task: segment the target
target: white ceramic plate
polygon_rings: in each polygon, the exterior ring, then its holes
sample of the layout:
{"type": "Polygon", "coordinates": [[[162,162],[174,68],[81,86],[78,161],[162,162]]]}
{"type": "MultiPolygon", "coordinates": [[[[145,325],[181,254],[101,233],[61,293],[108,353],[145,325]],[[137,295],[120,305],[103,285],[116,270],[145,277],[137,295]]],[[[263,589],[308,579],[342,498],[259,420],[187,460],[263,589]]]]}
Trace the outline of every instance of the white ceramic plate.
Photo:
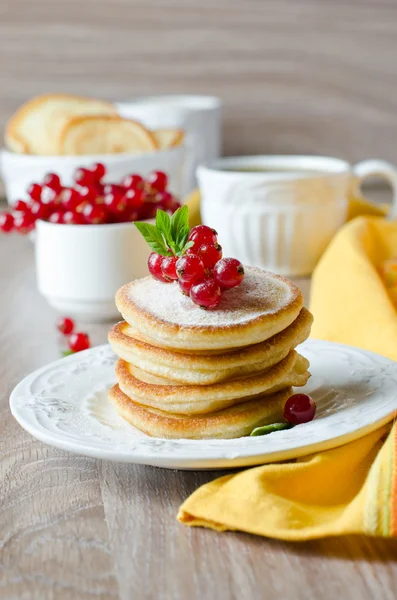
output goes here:
{"type": "Polygon", "coordinates": [[[317,416],[312,422],[261,437],[248,437],[231,440],[171,440],[151,438],[140,432],[117,415],[107,400],[107,391],[114,382],[115,358],[109,346],[100,346],[52,363],[28,376],[16,387],[11,396],[10,403],[12,413],[24,429],[41,441],[61,449],[102,459],[181,469],[200,469],[231,468],[289,459],[337,446],[358,438],[390,420],[397,409],[397,363],[378,355],[348,346],[315,340],[309,340],[300,346],[300,352],[310,360],[312,377],[303,389],[314,397],[317,403],[317,416]]]}

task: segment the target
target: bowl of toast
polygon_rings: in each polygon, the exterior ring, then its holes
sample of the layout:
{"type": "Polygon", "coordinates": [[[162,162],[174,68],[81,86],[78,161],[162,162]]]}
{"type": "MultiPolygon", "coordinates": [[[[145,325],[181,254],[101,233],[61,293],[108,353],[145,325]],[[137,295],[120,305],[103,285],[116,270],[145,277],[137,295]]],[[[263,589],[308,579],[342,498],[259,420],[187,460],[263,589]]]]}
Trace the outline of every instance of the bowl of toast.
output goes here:
{"type": "Polygon", "coordinates": [[[65,94],[47,94],[29,100],[11,117],[5,127],[4,148],[1,152],[1,169],[8,202],[12,206],[22,197],[32,182],[42,180],[47,172],[56,172],[67,186],[72,184],[76,168],[100,162],[106,165],[107,175],[110,181],[120,180],[131,172],[139,173],[143,176],[154,170],[166,171],[169,177],[169,187],[175,195],[181,195],[186,161],[183,130],[174,127],[151,130],[137,121],[119,115],[117,106],[107,101],[65,94]]]}

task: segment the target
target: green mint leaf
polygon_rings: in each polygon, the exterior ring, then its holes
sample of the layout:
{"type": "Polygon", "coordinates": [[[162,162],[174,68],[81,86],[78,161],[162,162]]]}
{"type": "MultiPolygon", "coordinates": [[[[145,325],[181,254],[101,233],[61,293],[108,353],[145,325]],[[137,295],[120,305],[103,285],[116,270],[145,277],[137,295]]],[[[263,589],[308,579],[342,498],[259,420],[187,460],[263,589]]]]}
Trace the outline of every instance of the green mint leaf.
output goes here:
{"type": "Polygon", "coordinates": [[[168,244],[173,241],[171,237],[171,219],[169,215],[165,211],[158,209],[156,215],[156,227],[163,235],[165,239],[168,244]]]}
{"type": "Polygon", "coordinates": [[[171,236],[173,240],[176,240],[179,231],[183,228],[189,227],[188,218],[188,207],[185,205],[179,208],[178,208],[176,212],[172,215],[171,220],[171,236]]]}
{"type": "Polygon", "coordinates": [[[164,256],[171,256],[172,252],[169,251],[164,240],[162,233],[157,228],[157,227],[151,224],[142,222],[134,222],[135,225],[140,232],[151,249],[155,252],[164,256]]]}
{"type": "Polygon", "coordinates": [[[266,435],[273,432],[292,428],[294,426],[290,423],[275,423],[267,425],[255,428],[251,433],[250,436],[259,436],[266,435]]]}
{"type": "Polygon", "coordinates": [[[194,244],[194,242],[190,241],[184,245],[180,251],[180,254],[181,256],[185,254],[187,250],[193,246],[194,244]]]}
{"type": "Polygon", "coordinates": [[[73,352],[75,351],[70,350],[66,350],[62,352],[62,356],[64,357],[68,356],[75,353],[73,352]]]}

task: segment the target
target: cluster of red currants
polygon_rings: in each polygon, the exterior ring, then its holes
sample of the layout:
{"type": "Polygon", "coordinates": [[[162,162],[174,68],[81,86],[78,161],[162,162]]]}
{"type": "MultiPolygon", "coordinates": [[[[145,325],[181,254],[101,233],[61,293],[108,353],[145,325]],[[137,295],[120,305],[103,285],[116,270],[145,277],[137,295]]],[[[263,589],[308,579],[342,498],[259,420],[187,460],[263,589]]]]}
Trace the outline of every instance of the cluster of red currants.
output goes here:
{"type": "Polygon", "coordinates": [[[88,334],[81,332],[75,332],[75,323],[71,318],[67,317],[61,317],[57,323],[57,328],[61,334],[67,337],[67,341],[69,350],[66,354],[79,352],[90,348],[90,340],[88,334]]]}
{"type": "Polygon", "coordinates": [[[149,271],[155,279],[167,283],[177,280],[182,293],[189,296],[194,303],[203,308],[210,309],[217,307],[220,303],[222,291],[238,286],[244,279],[244,268],[239,260],[232,258],[222,258],[222,249],[217,240],[217,232],[206,225],[200,225],[193,228],[190,232],[188,239],[191,245],[183,256],[165,256],[152,252],[149,257],[148,264],[149,271]]]}
{"type": "Polygon", "coordinates": [[[97,163],[88,168],[80,168],[76,170],[74,187],[63,187],[58,174],[50,173],[45,176],[42,184],[32,183],[27,190],[28,200],[17,200],[13,211],[0,213],[0,230],[6,233],[14,231],[24,234],[28,233],[34,229],[36,220],[40,219],[57,224],[100,224],[129,222],[154,218],[159,208],[172,214],[180,205],[174,196],[167,191],[168,179],[166,174],[160,171],[154,171],[145,179],[137,174],[127,175],[120,184],[109,184],[102,181],[106,173],[106,167],[101,163],[97,163]]]}

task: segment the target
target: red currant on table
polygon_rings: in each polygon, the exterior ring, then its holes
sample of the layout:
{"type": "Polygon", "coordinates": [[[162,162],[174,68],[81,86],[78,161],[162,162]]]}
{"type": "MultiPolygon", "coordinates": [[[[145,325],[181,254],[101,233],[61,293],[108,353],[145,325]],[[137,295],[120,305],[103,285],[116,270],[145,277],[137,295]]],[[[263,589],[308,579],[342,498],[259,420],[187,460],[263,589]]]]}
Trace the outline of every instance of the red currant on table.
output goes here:
{"type": "Polygon", "coordinates": [[[195,254],[188,254],[179,258],[176,264],[176,271],[179,279],[184,282],[194,282],[198,281],[203,278],[204,274],[204,265],[199,256],[195,254]]]}
{"type": "Polygon", "coordinates": [[[61,211],[56,211],[52,212],[48,219],[48,221],[54,224],[64,224],[64,213],[61,211]]]}
{"type": "Polygon", "coordinates": [[[130,208],[139,209],[142,205],[144,200],[143,199],[143,192],[141,189],[133,188],[129,188],[125,193],[124,197],[127,204],[130,208]]]}
{"type": "Polygon", "coordinates": [[[239,285],[242,281],[244,277],[244,268],[240,261],[234,258],[223,258],[216,263],[214,267],[214,278],[220,286],[221,288],[226,289],[232,288],[239,285]]]}
{"type": "Polygon", "coordinates": [[[81,225],[86,224],[86,221],[84,217],[80,212],[72,211],[66,211],[63,216],[63,220],[64,224],[68,224],[81,225]]]}
{"type": "Polygon", "coordinates": [[[95,180],[98,181],[102,179],[105,175],[106,173],[106,169],[104,164],[102,163],[95,163],[91,166],[90,170],[93,175],[95,180]]]}
{"type": "Polygon", "coordinates": [[[217,243],[217,234],[215,230],[207,226],[203,225],[198,225],[200,226],[193,227],[189,235],[189,241],[194,242],[194,246],[190,249],[196,253],[200,246],[204,244],[211,244],[213,245],[217,243]]]}
{"type": "Polygon", "coordinates": [[[199,249],[197,253],[201,259],[203,263],[205,268],[208,269],[213,268],[216,263],[222,258],[222,247],[218,243],[214,244],[203,244],[199,249]]]}
{"type": "Polygon", "coordinates": [[[62,188],[61,182],[59,177],[57,174],[53,173],[49,173],[44,177],[43,181],[43,185],[48,187],[52,189],[57,192],[59,192],[62,188]]]}
{"type": "Polygon", "coordinates": [[[75,173],[74,177],[76,183],[82,186],[88,186],[94,183],[95,181],[95,176],[93,172],[86,168],[78,168],[75,173]]]}
{"type": "Polygon", "coordinates": [[[294,425],[305,423],[313,420],[316,412],[316,403],[309,395],[302,393],[298,393],[291,396],[287,401],[284,407],[284,418],[289,422],[294,425]]]}
{"type": "Polygon", "coordinates": [[[67,317],[62,317],[58,320],[57,325],[57,329],[64,335],[68,335],[72,333],[75,325],[73,320],[71,318],[67,317]]]}
{"type": "Polygon", "coordinates": [[[89,336],[85,333],[77,332],[71,334],[69,338],[68,343],[69,347],[72,352],[77,352],[85,350],[90,348],[90,341],[89,336]]]}
{"type": "Polygon", "coordinates": [[[154,171],[149,174],[146,180],[150,187],[156,191],[161,192],[165,190],[167,186],[168,182],[168,177],[164,172],[160,171],[154,171]]]}
{"type": "Polygon", "coordinates": [[[19,212],[29,212],[29,208],[26,202],[22,200],[19,200],[15,203],[14,208],[15,210],[19,212]]]}
{"type": "Polygon", "coordinates": [[[166,280],[171,281],[178,279],[178,276],[176,272],[176,264],[179,258],[175,256],[171,256],[169,257],[164,257],[162,261],[161,267],[162,275],[166,280]]]}
{"type": "Polygon", "coordinates": [[[41,198],[42,186],[38,184],[34,183],[33,183],[27,188],[27,193],[30,198],[35,201],[39,201],[41,198]]]}
{"type": "Polygon", "coordinates": [[[193,302],[202,308],[210,309],[214,308],[218,306],[221,300],[221,291],[219,286],[214,279],[209,279],[203,282],[195,284],[191,287],[190,293],[190,297],[193,302]]]}
{"type": "Polygon", "coordinates": [[[106,223],[107,219],[107,212],[103,205],[93,204],[89,204],[87,203],[82,210],[82,214],[88,224],[92,224],[97,225],[106,223]]]}
{"type": "Polygon", "coordinates": [[[131,174],[124,178],[122,182],[123,187],[129,189],[143,189],[144,181],[144,180],[140,175],[136,174],[131,174]]]}
{"type": "Polygon", "coordinates": [[[35,219],[28,213],[16,213],[14,216],[14,228],[18,233],[22,234],[26,234],[32,231],[34,228],[35,219]]]}
{"type": "Polygon", "coordinates": [[[5,233],[8,233],[12,231],[14,227],[14,218],[12,214],[7,212],[4,212],[0,213],[0,230],[5,233]]]}
{"type": "Polygon", "coordinates": [[[162,255],[155,253],[157,252],[153,252],[149,255],[148,262],[148,268],[151,275],[157,280],[166,283],[170,282],[164,278],[162,271],[162,262],[164,258],[162,255]]]}

